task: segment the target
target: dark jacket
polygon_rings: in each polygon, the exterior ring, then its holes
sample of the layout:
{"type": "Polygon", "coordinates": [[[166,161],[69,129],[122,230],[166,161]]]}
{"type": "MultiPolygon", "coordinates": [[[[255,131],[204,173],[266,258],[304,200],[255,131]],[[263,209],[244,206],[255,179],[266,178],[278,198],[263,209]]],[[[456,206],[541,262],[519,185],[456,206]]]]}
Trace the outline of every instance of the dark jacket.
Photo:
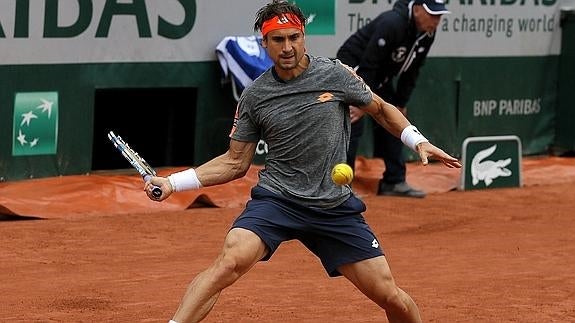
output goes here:
{"type": "Polygon", "coordinates": [[[417,31],[411,12],[408,0],[399,0],[394,5],[392,9],[382,13],[369,23],[350,36],[338,50],[337,57],[344,63],[352,67],[357,67],[357,73],[371,88],[377,94],[391,103],[399,107],[405,107],[415,86],[417,77],[434,40],[436,34],[421,33],[417,31]],[[392,82],[397,76],[397,83],[395,89],[392,82]]]}

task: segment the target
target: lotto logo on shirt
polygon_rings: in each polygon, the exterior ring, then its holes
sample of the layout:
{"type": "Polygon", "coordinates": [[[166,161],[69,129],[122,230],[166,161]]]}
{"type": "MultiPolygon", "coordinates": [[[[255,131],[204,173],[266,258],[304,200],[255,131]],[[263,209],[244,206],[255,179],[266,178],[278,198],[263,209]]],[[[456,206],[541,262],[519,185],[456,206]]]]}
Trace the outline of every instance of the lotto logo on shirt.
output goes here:
{"type": "Polygon", "coordinates": [[[332,98],[333,100],[334,95],[328,92],[326,92],[324,93],[318,97],[318,101],[322,102],[323,103],[331,100],[332,98]]]}
{"type": "Polygon", "coordinates": [[[58,92],[29,92],[27,93],[17,93],[15,97],[13,120],[12,156],[18,156],[45,155],[56,154],[57,147],[58,121],[58,92]]]}
{"type": "Polygon", "coordinates": [[[309,35],[335,35],[335,0],[305,0],[297,3],[306,17],[306,22],[305,32],[309,35]]]}

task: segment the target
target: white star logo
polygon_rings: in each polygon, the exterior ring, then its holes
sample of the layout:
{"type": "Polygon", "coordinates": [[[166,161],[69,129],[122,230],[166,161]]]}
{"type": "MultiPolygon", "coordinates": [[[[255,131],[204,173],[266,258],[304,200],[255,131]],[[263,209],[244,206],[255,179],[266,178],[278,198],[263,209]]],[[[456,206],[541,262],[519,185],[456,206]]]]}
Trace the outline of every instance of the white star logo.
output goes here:
{"type": "Polygon", "coordinates": [[[21,126],[25,124],[28,126],[30,126],[30,123],[31,119],[36,119],[39,117],[32,112],[34,111],[30,111],[27,113],[22,114],[23,119],[20,125],[21,126]]]}
{"type": "Polygon", "coordinates": [[[378,243],[377,239],[374,239],[372,242],[372,246],[373,248],[377,248],[379,247],[379,243],[378,243]]]}
{"type": "Polygon", "coordinates": [[[42,109],[42,113],[48,112],[48,118],[50,118],[53,104],[54,102],[49,101],[41,98],[42,104],[36,107],[36,109],[42,109]]]}
{"type": "Polygon", "coordinates": [[[41,153],[50,154],[56,154],[57,146],[58,106],[58,96],[57,92],[28,92],[24,93],[17,93],[15,97],[14,111],[13,116],[14,120],[14,124],[12,144],[14,156],[23,155],[33,155],[41,153]]]}
{"type": "Polygon", "coordinates": [[[27,143],[26,136],[21,132],[23,131],[19,130],[19,134],[17,138],[18,141],[20,142],[21,146],[25,145],[27,143]]]}
{"type": "Polygon", "coordinates": [[[37,145],[39,140],[39,138],[36,138],[30,142],[30,147],[33,147],[37,145]]]}
{"type": "Polygon", "coordinates": [[[318,14],[313,13],[315,14],[310,14],[308,18],[307,19],[307,24],[311,24],[314,20],[317,15],[318,14]]]}

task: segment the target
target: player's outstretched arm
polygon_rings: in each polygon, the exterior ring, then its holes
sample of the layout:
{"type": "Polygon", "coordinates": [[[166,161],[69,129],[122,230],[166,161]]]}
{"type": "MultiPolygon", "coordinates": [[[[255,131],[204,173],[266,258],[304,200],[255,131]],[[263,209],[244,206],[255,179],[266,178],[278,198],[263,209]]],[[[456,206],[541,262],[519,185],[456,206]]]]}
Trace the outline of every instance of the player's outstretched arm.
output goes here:
{"type": "Polygon", "coordinates": [[[235,179],[243,177],[249,169],[258,143],[236,141],[232,139],[227,152],[195,168],[191,168],[183,171],[172,174],[167,177],[152,177],[150,181],[146,182],[144,189],[149,197],[153,197],[151,194],[152,185],[160,187],[163,193],[159,198],[150,198],[156,201],[161,201],[166,199],[174,192],[196,189],[201,187],[217,185],[226,183],[235,179]]]}
{"type": "Polygon", "coordinates": [[[422,142],[416,146],[416,151],[419,155],[423,165],[427,165],[429,158],[435,159],[440,161],[446,166],[450,168],[461,168],[462,166],[457,158],[453,157],[446,153],[441,149],[428,142],[422,142]]]}
{"type": "Polygon", "coordinates": [[[449,168],[460,168],[461,165],[457,158],[451,156],[429,142],[406,118],[398,108],[386,102],[381,98],[373,93],[373,100],[367,105],[361,108],[366,112],[372,116],[374,120],[395,136],[401,139],[403,143],[419,154],[422,164],[427,166],[429,158],[437,159],[449,168]]]}

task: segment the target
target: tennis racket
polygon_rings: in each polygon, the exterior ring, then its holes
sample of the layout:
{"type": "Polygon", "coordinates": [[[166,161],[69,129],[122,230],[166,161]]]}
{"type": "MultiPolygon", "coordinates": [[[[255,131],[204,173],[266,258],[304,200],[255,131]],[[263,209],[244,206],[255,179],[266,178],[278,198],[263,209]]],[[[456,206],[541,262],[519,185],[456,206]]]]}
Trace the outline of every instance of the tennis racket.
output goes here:
{"type": "MultiPolygon", "coordinates": [[[[156,171],[136,152],[119,136],[115,135],[113,131],[108,132],[108,137],[114,145],[128,161],[140,174],[143,177],[144,181],[148,181],[152,176],[156,176],[156,171]]],[[[159,199],[162,194],[162,191],[159,187],[155,186],[152,189],[152,194],[154,198],[159,199]]]]}

